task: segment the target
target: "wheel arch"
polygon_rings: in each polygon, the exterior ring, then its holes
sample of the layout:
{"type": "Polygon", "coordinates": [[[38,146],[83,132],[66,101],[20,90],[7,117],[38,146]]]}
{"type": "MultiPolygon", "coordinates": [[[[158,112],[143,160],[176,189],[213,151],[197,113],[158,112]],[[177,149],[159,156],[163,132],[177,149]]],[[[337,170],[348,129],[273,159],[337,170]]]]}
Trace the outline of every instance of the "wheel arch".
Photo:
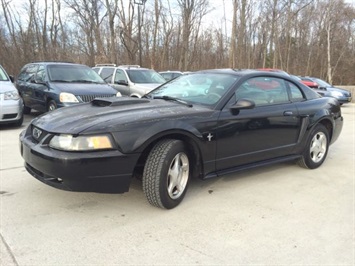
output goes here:
{"type": "Polygon", "coordinates": [[[187,134],[180,132],[170,132],[163,135],[158,136],[150,139],[150,141],[146,143],[144,148],[134,170],[135,174],[139,176],[143,169],[146,162],[148,156],[151,151],[156,144],[161,141],[167,139],[181,140],[185,145],[186,150],[187,150],[190,162],[191,168],[192,177],[194,178],[199,177],[201,173],[203,173],[202,153],[196,140],[187,134]]]}
{"type": "Polygon", "coordinates": [[[320,124],[322,125],[327,129],[329,137],[329,142],[331,142],[333,135],[333,130],[334,126],[332,122],[329,118],[324,118],[320,119],[320,120],[313,124],[312,128],[313,128],[317,125],[320,124]]]}
{"type": "Polygon", "coordinates": [[[333,127],[334,127],[332,122],[330,122],[332,121],[328,119],[324,119],[319,122],[319,123],[323,125],[324,125],[327,130],[329,134],[329,138],[331,142],[333,135],[333,127]]]}

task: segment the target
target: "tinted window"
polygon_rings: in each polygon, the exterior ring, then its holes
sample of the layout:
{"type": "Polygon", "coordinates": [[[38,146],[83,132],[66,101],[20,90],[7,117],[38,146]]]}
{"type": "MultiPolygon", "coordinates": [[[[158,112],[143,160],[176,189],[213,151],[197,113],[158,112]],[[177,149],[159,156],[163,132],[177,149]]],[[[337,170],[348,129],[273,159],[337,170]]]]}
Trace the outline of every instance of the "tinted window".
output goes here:
{"type": "Polygon", "coordinates": [[[113,74],[114,72],[114,68],[104,67],[101,72],[100,75],[104,80],[105,82],[110,83],[111,83],[113,74]]]}
{"type": "Polygon", "coordinates": [[[166,96],[176,98],[180,98],[186,101],[193,103],[200,103],[206,105],[214,105],[230,90],[232,85],[236,82],[239,77],[232,75],[227,74],[195,73],[197,74],[185,75],[181,76],[163,85],[149,93],[147,97],[159,97],[166,96]]]}
{"type": "Polygon", "coordinates": [[[48,71],[48,77],[50,81],[55,82],[64,82],[83,83],[87,83],[91,82],[98,83],[104,83],[101,77],[92,69],[84,65],[56,64],[58,65],[50,65],[47,67],[48,71]]]}
{"type": "Polygon", "coordinates": [[[173,77],[172,73],[160,73],[161,75],[161,77],[162,75],[165,80],[169,80],[173,78],[173,77]]]}
{"type": "Polygon", "coordinates": [[[18,80],[24,81],[28,81],[36,72],[38,67],[39,66],[35,64],[31,64],[24,67],[18,77],[18,80]]]}
{"type": "Polygon", "coordinates": [[[5,72],[2,68],[1,66],[0,68],[0,81],[7,81],[8,80],[7,76],[5,72]]]}
{"type": "Polygon", "coordinates": [[[291,97],[292,101],[299,101],[304,100],[304,97],[301,91],[297,86],[292,83],[289,83],[289,85],[291,93],[291,97]]]}
{"type": "Polygon", "coordinates": [[[45,69],[43,65],[41,65],[41,67],[40,65],[36,74],[36,80],[40,82],[44,82],[46,79],[46,74],[45,69]]]}
{"type": "Polygon", "coordinates": [[[255,102],[256,106],[264,105],[268,105],[280,103],[284,103],[289,102],[286,83],[283,79],[271,77],[258,77],[256,78],[252,78],[244,82],[236,91],[236,100],[243,98],[251,100],[255,102]]]}
{"type": "Polygon", "coordinates": [[[153,70],[145,69],[147,70],[141,69],[127,69],[127,73],[130,79],[133,83],[139,83],[143,84],[152,83],[165,83],[166,81],[160,74],[153,70]]]}
{"type": "Polygon", "coordinates": [[[127,79],[125,74],[123,70],[119,69],[116,69],[115,82],[115,83],[120,82],[127,82],[127,79]]]}

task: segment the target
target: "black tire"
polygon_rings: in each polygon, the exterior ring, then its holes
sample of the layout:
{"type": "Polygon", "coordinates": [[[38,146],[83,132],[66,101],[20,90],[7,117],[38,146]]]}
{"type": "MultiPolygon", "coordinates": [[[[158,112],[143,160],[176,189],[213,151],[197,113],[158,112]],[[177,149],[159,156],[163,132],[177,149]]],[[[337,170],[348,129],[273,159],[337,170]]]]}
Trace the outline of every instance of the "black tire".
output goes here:
{"type": "Polygon", "coordinates": [[[24,105],[23,108],[23,113],[26,114],[30,114],[31,112],[31,108],[24,105]]]}
{"type": "Polygon", "coordinates": [[[179,205],[185,196],[189,181],[190,175],[190,161],[184,144],[181,140],[166,139],[157,143],[148,156],[143,173],[143,191],[149,203],[154,206],[167,209],[171,209],[179,205]]]}
{"type": "Polygon", "coordinates": [[[56,108],[57,110],[57,105],[55,101],[54,100],[50,100],[47,105],[47,111],[50,112],[55,110],[56,108]]]}
{"type": "Polygon", "coordinates": [[[327,156],[329,145],[329,133],[323,124],[317,124],[314,128],[311,133],[309,140],[308,140],[304,151],[301,158],[298,163],[302,167],[310,169],[314,169],[319,167],[323,163],[327,156]]]}

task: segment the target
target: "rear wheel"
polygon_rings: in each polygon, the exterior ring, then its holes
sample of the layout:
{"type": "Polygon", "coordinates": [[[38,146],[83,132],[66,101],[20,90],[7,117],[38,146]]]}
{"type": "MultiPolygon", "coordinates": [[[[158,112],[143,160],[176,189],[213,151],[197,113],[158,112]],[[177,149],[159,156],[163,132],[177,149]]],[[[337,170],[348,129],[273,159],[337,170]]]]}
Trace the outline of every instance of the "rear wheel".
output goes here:
{"type": "Polygon", "coordinates": [[[299,165],[305,168],[314,169],[318,167],[323,163],[326,158],[328,152],[329,144],[329,133],[323,125],[319,124],[313,129],[304,151],[302,157],[299,161],[299,165]]]}
{"type": "Polygon", "coordinates": [[[47,105],[47,110],[48,112],[53,111],[56,109],[57,109],[57,104],[54,102],[56,101],[50,100],[47,105]]]}
{"type": "Polygon", "coordinates": [[[160,208],[171,209],[177,206],[185,196],[188,184],[190,172],[190,161],[183,141],[168,139],[158,142],[149,155],[146,162],[143,173],[143,190],[150,204],[160,208]]]}

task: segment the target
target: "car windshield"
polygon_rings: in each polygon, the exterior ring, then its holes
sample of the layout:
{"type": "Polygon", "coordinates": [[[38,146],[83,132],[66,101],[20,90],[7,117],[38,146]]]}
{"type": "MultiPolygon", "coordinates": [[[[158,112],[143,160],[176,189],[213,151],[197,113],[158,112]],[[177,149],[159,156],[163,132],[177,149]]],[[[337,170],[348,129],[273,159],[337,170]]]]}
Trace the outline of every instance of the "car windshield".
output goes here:
{"type": "Polygon", "coordinates": [[[53,82],[58,82],[79,83],[100,83],[104,84],[105,83],[101,77],[92,69],[83,65],[66,65],[49,65],[48,68],[49,80],[53,82]]]}
{"type": "Polygon", "coordinates": [[[163,85],[147,94],[146,97],[151,98],[160,98],[167,99],[171,98],[180,99],[188,103],[194,104],[215,105],[239,78],[238,76],[228,74],[212,73],[197,73],[195,74],[181,76],[163,85]]]}
{"type": "Polygon", "coordinates": [[[0,65],[0,81],[8,81],[9,80],[8,77],[2,67],[0,65]]]}
{"type": "Polygon", "coordinates": [[[127,73],[130,79],[133,83],[143,84],[154,83],[156,83],[161,84],[167,81],[160,75],[160,74],[153,70],[147,69],[129,69],[128,68],[127,73]]]}
{"type": "Polygon", "coordinates": [[[318,83],[319,86],[324,87],[332,87],[330,84],[320,79],[315,79],[315,82],[318,83]]]}

